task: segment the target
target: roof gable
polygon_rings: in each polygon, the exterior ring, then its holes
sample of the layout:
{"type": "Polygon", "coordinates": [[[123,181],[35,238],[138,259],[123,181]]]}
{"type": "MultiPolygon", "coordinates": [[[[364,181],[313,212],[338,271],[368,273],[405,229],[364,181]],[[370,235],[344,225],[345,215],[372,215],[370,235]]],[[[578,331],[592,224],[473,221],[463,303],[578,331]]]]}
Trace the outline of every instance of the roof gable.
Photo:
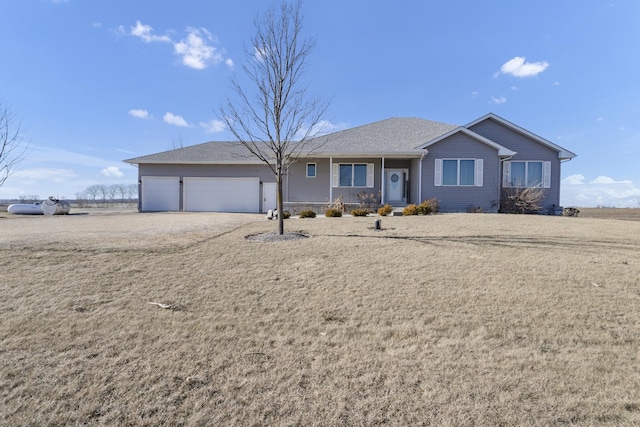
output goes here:
{"type": "Polygon", "coordinates": [[[491,120],[518,133],[525,136],[530,139],[555,151],[558,152],[559,159],[564,160],[569,160],[577,156],[576,154],[535,134],[493,113],[486,114],[488,115],[483,116],[464,126],[466,128],[470,128],[487,120],[491,120]]]}
{"type": "Polygon", "coordinates": [[[425,149],[434,144],[444,140],[449,137],[457,133],[462,133],[472,138],[497,150],[500,157],[507,157],[512,156],[516,154],[515,152],[480,135],[464,127],[458,127],[432,140],[427,143],[419,147],[425,149]]]}

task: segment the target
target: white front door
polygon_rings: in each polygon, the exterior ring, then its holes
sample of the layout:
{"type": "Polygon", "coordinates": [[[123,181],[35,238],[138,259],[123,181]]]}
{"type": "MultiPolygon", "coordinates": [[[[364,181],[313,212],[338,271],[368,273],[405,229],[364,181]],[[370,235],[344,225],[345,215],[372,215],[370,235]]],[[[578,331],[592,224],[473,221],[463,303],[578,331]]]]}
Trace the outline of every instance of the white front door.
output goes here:
{"type": "Polygon", "coordinates": [[[386,177],[385,182],[385,202],[392,203],[406,202],[406,187],[407,171],[404,169],[386,169],[385,174],[386,177]]]}
{"type": "Polygon", "coordinates": [[[266,212],[269,210],[275,210],[277,207],[277,183],[263,183],[262,188],[263,195],[262,206],[262,212],[266,212]]]}

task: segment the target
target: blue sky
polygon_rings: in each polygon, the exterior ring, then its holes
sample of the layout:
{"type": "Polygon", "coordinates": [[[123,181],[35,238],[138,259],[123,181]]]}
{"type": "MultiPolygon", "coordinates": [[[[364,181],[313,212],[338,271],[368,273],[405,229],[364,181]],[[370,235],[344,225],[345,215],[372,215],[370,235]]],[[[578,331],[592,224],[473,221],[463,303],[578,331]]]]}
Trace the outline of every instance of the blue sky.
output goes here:
{"type": "MultiPolygon", "coordinates": [[[[380,1],[308,0],[303,4],[304,34],[317,40],[306,76],[311,93],[331,101],[325,117],[328,128],[338,130],[392,117],[415,117],[461,125],[492,112],[578,154],[574,160],[563,164],[561,199],[562,205],[640,207],[640,85],[637,78],[640,59],[640,2],[634,0],[540,1],[380,1]]],[[[0,0],[0,98],[22,122],[23,139],[31,147],[20,168],[0,189],[0,199],[31,195],[73,198],[91,184],[136,183],[138,171],[121,160],[208,141],[233,139],[216,120],[216,112],[229,94],[229,76],[242,73],[243,47],[253,33],[255,16],[274,2],[262,0],[224,1],[187,0],[179,2],[148,0],[0,0]]]]}

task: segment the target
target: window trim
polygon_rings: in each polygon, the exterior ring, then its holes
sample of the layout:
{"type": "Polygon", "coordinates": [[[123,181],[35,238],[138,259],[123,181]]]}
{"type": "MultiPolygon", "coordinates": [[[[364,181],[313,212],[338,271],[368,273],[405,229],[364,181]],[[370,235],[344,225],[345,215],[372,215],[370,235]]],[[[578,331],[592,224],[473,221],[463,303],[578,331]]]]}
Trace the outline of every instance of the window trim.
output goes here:
{"type": "Polygon", "coordinates": [[[333,182],[332,186],[335,188],[374,188],[374,182],[375,168],[373,163],[357,162],[338,162],[333,164],[333,182]],[[366,169],[365,185],[362,186],[358,185],[359,186],[354,185],[355,177],[355,165],[364,165],[366,169]],[[351,185],[347,186],[340,185],[340,166],[351,166],[351,185]]]}
{"type": "Polygon", "coordinates": [[[484,159],[470,158],[435,158],[434,175],[434,186],[453,187],[483,187],[483,177],[484,159]],[[456,184],[444,184],[444,161],[456,161],[456,184]],[[461,184],[461,161],[473,161],[473,184],[461,184]]]}
{"type": "Polygon", "coordinates": [[[305,172],[306,178],[316,178],[317,176],[317,163],[315,162],[308,162],[306,163],[305,172]],[[310,175],[309,172],[309,166],[312,165],[314,166],[314,175],[310,175]]]}
{"type": "Polygon", "coordinates": [[[512,160],[504,162],[503,169],[503,188],[551,188],[551,161],[535,160],[512,160]],[[533,186],[527,183],[523,186],[513,185],[511,176],[511,169],[512,163],[525,163],[524,175],[526,180],[528,181],[529,163],[540,163],[542,168],[542,180],[539,185],[533,186]]]}

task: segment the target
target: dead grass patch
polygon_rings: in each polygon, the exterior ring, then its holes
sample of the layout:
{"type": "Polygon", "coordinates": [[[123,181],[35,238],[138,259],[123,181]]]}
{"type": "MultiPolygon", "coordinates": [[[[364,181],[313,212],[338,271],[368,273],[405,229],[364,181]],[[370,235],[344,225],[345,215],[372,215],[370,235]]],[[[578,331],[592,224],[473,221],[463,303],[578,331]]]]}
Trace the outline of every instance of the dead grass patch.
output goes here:
{"type": "Polygon", "coordinates": [[[231,224],[215,214],[131,214],[123,217],[97,216],[0,221],[0,264],[2,268],[0,340],[2,416],[5,425],[550,425],[632,425],[640,423],[640,329],[640,223],[586,218],[460,214],[382,218],[382,230],[372,230],[372,218],[322,218],[286,221],[290,231],[303,221],[308,238],[266,246],[245,240],[245,236],[273,231],[273,223],[253,216],[231,224]],[[147,302],[177,304],[185,310],[165,310],[147,302]]]}

